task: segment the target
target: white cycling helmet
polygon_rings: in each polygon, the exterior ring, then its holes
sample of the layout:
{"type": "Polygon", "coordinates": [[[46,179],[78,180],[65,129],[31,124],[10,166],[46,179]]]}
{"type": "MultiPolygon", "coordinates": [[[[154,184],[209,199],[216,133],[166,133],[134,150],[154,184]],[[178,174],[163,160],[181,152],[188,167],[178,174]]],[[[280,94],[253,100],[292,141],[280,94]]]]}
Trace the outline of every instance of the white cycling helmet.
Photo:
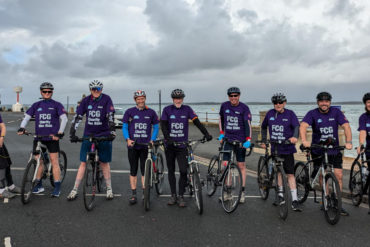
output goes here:
{"type": "Polygon", "coordinates": [[[90,82],[89,87],[90,91],[92,88],[96,88],[98,87],[102,89],[103,87],[103,83],[101,83],[101,82],[97,80],[92,80],[94,81],[90,82]]]}

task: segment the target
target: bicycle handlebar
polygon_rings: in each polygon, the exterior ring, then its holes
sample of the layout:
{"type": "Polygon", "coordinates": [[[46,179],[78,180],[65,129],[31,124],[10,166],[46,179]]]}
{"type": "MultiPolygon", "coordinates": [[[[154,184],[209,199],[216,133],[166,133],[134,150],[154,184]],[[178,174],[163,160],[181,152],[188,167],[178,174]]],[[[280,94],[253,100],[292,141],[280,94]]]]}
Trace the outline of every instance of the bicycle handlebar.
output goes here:
{"type": "Polygon", "coordinates": [[[113,141],[113,138],[109,137],[100,137],[90,136],[88,137],[84,137],[80,138],[78,137],[73,141],[78,142],[83,142],[85,140],[89,140],[90,142],[99,141],[97,142],[104,141],[113,141]]]}

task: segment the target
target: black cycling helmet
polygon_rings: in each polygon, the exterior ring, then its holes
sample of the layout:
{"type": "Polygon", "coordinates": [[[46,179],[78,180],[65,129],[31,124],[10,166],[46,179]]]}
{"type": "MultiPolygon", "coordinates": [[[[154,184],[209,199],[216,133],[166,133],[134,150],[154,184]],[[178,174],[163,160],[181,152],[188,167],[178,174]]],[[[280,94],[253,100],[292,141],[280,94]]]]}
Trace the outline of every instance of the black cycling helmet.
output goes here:
{"type": "Polygon", "coordinates": [[[279,102],[286,102],[287,100],[285,95],[281,93],[277,93],[273,95],[271,99],[272,103],[275,104],[279,102]]]}
{"type": "Polygon", "coordinates": [[[174,89],[171,93],[171,97],[174,98],[184,98],[185,96],[184,91],[180,89],[174,89]]]}
{"type": "Polygon", "coordinates": [[[54,89],[53,85],[49,82],[43,82],[40,86],[40,90],[47,89],[49,89],[54,90],[54,89]]]}
{"type": "Polygon", "coordinates": [[[366,101],[369,100],[370,100],[370,92],[366,93],[363,97],[363,103],[366,104],[366,101]]]}
{"type": "Polygon", "coordinates": [[[229,96],[234,93],[239,94],[240,96],[241,92],[240,89],[237,87],[230,87],[227,91],[227,93],[229,96]]]}
{"type": "Polygon", "coordinates": [[[326,92],[320,92],[317,96],[317,98],[316,96],[317,101],[326,100],[331,101],[332,99],[332,97],[330,93],[326,92]]]}

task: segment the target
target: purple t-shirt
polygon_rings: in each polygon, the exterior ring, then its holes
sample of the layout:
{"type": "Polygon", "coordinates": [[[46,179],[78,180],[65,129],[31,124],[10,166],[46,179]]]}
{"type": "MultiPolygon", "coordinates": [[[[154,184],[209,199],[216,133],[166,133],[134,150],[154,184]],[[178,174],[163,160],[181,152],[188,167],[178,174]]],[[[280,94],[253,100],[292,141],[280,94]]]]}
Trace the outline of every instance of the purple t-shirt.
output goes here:
{"type": "Polygon", "coordinates": [[[82,116],[86,113],[86,120],[84,132],[84,136],[88,136],[93,135],[97,137],[100,136],[107,136],[110,134],[109,123],[109,116],[108,118],[109,113],[115,112],[112,100],[109,96],[105,94],[101,94],[101,96],[97,99],[95,99],[90,95],[84,98],[81,103],[77,109],[76,113],[82,116]]]}
{"type": "MultiPolygon", "coordinates": [[[[149,143],[151,139],[152,126],[159,123],[158,117],[155,111],[147,107],[141,110],[136,107],[133,107],[126,110],[122,122],[128,124],[129,132],[130,139],[135,141],[139,143],[149,143]]],[[[145,148],[145,146],[139,145],[135,145],[135,149],[145,148]]]]}
{"type": "Polygon", "coordinates": [[[359,126],[358,131],[362,131],[362,130],[366,131],[366,143],[367,153],[370,153],[370,113],[364,113],[360,116],[359,121],[359,126]]]}
{"type": "MultiPolygon", "coordinates": [[[[318,108],[312,110],[308,112],[305,116],[302,121],[312,126],[312,144],[318,144],[322,141],[324,141],[330,137],[335,139],[335,145],[337,146],[339,145],[338,128],[337,127],[349,122],[348,121],[342,112],[338,108],[330,107],[328,113],[321,113],[318,108]]],[[[329,150],[328,155],[335,155],[339,153],[339,150],[329,150]]],[[[313,153],[318,154],[322,154],[323,152],[319,150],[313,150],[313,153]]]]}
{"type": "MultiPolygon", "coordinates": [[[[263,121],[261,126],[264,128],[269,128],[270,139],[276,141],[283,141],[287,140],[292,137],[293,137],[294,133],[294,129],[299,126],[299,122],[296,114],[292,111],[288,109],[284,109],[284,112],[282,113],[277,112],[274,108],[273,110],[268,111],[263,121]]],[[[278,146],[278,154],[289,154],[296,153],[296,149],[294,144],[282,144],[278,146]]],[[[271,145],[272,149],[272,152],[274,152],[274,145],[271,145]]]]}
{"type": "MultiPolygon", "coordinates": [[[[3,121],[0,113],[0,123],[3,123],[3,121]]],[[[0,136],[1,134],[1,128],[0,130],[0,136]]]]}
{"type": "MultiPolygon", "coordinates": [[[[35,129],[36,135],[54,135],[58,133],[60,127],[60,123],[59,118],[61,115],[66,114],[66,112],[62,104],[52,99],[47,100],[42,100],[35,103],[27,110],[26,114],[30,115],[31,117],[35,117],[35,129]]],[[[50,140],[50,138],[43,138],[43,140],[50,140]]]]}
{"type": "Polygon", "coordinates": [[[161,120],[168,121],[169,126],[168,127],[170,133],[170,137],[173,141],[177,142],[181,142],[188,141],[188,121],[189,119],[193,120],[197,118],[197,116],[190,106],[184,105],[183,105],[179,108],[177,108],[173,105],[169,105],[164,108],[163,111],[162,115],[161,120]]]}
{"type": "Polygon", "coordinates": [[[226,101],[221,105],[219,114],[223,117],[224,134],[227,139],[232,140],[237,140],[241,142],[245,142],[246,140],[245,121],[252,121],[251,113],[250,112],[249,107],[245,104],[241,102],[236,106],[231,105],[230,101],[226,101]]]}

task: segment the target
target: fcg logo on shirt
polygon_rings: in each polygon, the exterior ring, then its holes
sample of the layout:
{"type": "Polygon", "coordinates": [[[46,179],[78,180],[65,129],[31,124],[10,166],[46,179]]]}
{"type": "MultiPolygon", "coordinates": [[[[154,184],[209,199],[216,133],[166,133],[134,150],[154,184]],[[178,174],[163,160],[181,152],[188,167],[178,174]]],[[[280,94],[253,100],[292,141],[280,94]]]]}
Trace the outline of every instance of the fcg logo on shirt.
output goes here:
{"type": "Polygon", "coordinates": [[[230,113],[230,110],[228,109],[224,111],[226,112],[224,113],[230,113]]]}
{"type": "Polygon", "coordinates": [[[135,119],[139,119],[139,117],[140,116],[136,115],[132,118],[135,119]]]}
{"type": "Polygon", "coordinates": [[[318,119],[317,121],[318,123],[322,123],[322,119],[318,119]]]}
{"type": "Polygon", "coordinates": [[[268,120],[273,121],[276,119],[274,117],[269,117],[271,118],[268,120]]]}
{"type": "Polygon", "coordinates": [[[88,108],[89,110],[93,108],[92,105],[89,105],[88,108]]]}
{"type": "Polygon", "coordinates": [[[37,111],[42,111],[42,108],[38,108],[37,111]]]}
{"type": "Polygon", "coordinates": [[[175,115],[171,115],[170,118],[171,119],[176,119],[175,115]]]}

